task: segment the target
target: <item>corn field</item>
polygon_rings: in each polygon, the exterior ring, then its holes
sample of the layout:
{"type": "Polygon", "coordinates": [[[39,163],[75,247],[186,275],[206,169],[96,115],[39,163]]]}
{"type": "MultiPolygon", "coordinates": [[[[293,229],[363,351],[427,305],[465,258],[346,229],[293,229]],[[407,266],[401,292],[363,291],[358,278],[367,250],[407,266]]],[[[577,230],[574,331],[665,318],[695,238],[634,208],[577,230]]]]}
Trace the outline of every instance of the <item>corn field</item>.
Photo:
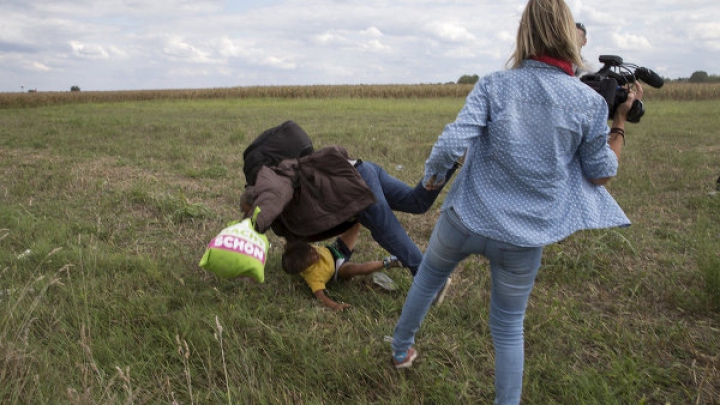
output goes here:
{"type": "MultiPolygon", "coordinates": [[[[137,101],[164,99],[206,99],[231,98],[412,98],[466,97],[473,86],[469,84],[419,84],[415,85],[322,85],[300,86],[265,86],[198,89],[112,91],[5,93],[0,93],[0,108],[12,108],[33,107],[56,104],[137,101]]],[[[682,101],[719,99],[720,95],[720,83],[701,83],[671,82],[659,89],[645,85],[645,100],[677,100],[682,101]]]]}
{"type": "Polygon", "coordinates": [[[0,93],[0,108],[34,107],[46,105],[70,103],[86,103],[153,100],[160,99],[209,99],[232,98],[393,98],[421,98],[466,97],[473,85],[443,84],[421,84],[419,85],[320,85],[298,86],[264,86],[197,89],[157,90],[62,92],[0,93]]]}

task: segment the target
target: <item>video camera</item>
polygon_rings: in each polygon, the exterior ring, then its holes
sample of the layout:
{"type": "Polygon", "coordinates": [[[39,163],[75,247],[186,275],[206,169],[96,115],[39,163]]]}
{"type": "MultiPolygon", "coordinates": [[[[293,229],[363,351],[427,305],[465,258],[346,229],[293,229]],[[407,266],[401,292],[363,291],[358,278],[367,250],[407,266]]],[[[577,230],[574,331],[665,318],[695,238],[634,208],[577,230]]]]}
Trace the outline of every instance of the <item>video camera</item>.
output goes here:
{"type": "MultiPolygon", "coordinates": [[[[609,112],[608,119],[612,119],[618,106],[627,100],[628,92],[628,85],[633,84],[637,79],[655,88],[661,88],[665,82],[658,74],[647,68],[627,63],[623,63],[623,59],[619,56],[613,55],[601,55],[598,60],[605,65],[598,72],[582,76],[580,80],[598,92],[605,100],[609,108],[609,112]]],[[[636,99],[627,115],[627,122],[638,123],[645,112],[643,102],[636,99]]]]}

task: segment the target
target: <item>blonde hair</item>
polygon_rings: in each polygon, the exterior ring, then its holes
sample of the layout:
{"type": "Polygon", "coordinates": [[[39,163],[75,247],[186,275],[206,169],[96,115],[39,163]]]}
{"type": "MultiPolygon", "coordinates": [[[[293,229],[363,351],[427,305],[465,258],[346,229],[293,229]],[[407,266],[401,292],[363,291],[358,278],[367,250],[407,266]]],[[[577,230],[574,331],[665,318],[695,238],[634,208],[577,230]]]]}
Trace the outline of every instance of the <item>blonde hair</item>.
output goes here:
{"type": "Polygon", "coordinates": [[[520,66],[523,60],[535,56],[548,56],[570,62],[576,65],[583,65],[577,43],[576,26],[570,9],[563,0],[529,0],[523,13],[517,33],[515,52],[506,63],[509,68],[516,68],[520,66]]]}

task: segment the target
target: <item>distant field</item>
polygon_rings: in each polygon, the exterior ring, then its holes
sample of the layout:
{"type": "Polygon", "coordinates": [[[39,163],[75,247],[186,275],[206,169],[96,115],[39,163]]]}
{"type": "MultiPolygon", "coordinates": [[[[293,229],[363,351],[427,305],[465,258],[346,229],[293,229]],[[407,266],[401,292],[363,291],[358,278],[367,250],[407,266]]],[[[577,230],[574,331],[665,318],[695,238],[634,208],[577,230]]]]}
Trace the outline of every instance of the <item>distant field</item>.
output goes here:
{"type": "Polygon", "coordinates": [[[101,91],[97,92],[50,92],[28,93],[0,93],[0,107],[24,107],[71,103],[134,101],[142,101],[164,99],[179,99],[188,100],[211,99],[265,98],[265,97],[286,99],[307,98],[426,98],[449,97],[465,97],[473,85],[438,84],[436,85],[351,85],[283,86],[266,86],[176,90],[101,91]]]}
{"type": "MultiPolygon", "coordinates": [[[[312,137],[317,147],[340,143],[355,156],[378,163],[409,184],[419,180],[426,157],[439,132],[456,116],[470,87],[453,85],[266,88],[171,91],[0,94],[0,404],[447,404],[492,403],[493,394],[493,353],[488,329],[489,275],[486,261],[477,257],[460,264],[445,303],[432,309],[418,336],[419,361],[410,370],[399,372],[389,366],[390,347],[382,338],[391,334],[412,279],[405,269],[389,270],[400,289],[388,294],[362,279],[331,286],[330,296],[353,305],[347,312],[333,313],[315,301],[303,282],[279,270],[280,239],[269,233],[273,246],[264,284],[220,280],[196,266],[208,242],[229,221],[238,218],[237,199],[245,184],[241,169],[243,148],[262,131],[287,119],[296,120],[312,137]]],[[[720,195],[712,195],[720,169],[720,99],[714,86],[674,85],[648,91],[642,123],[629,125],[619,175],[608,187],[634,224],[630,228],[582,232],[547,248],[526,321],[526,372],[523,404],[719,404],[720,390],[720,195]]],[[[438,214],[439,203],[426,216],[399,215],[411,236],[424,248],[438,214]]],[[[355,260],[379,259],[387,254],[364,233],[355,260]]]]}
{"type": "MultiPolygon", "coordinates": [[[[8,108],[29,107],[58,104],[130,101],[142,101],[162,99],[172,99],[195,100],[225,98],[257,98],[262,97],[283,98],[421,98],[465,97],[473,85],[441,84],[420,84],[418,85],[350,85],[278,86],[233,87],[225,88],[174,90],[163,90],[59,92],[11,93],[0,93],[0,108],[8,108]]],[[[709,100],[720,99],[720,83],[710,83],[706,84],[671,82],[659,89],[645,86],[647,100],[709,100]]]]}

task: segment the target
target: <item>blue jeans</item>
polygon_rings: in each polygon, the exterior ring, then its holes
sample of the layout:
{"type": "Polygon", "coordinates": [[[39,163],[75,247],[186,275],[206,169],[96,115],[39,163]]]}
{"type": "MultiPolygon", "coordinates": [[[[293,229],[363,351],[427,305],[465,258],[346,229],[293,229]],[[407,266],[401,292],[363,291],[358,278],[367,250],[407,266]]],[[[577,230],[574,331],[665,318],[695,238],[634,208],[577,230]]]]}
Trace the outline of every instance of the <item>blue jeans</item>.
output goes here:
{"type": "Polygon", "coordinates": [[[437,293],[460,261],[472,254],[481,254],[489,259],[492,281],[490,308],[490,326],[495,355],[495,379],[496,395],[495,404],[519,404],[521,396],[524,360],[523,322],[527,304],[540,264],[542,247],[525,248],[487,238],[468,230],[451,208],[442,213],[434,229],[424,258],[407,296],[402,312],[394,331],[392,346],[394,351],[406,351],[414,344],[415,336],[437,293]]]}
{"type": "MultiPolygon", "coordinates": [[[[372,162],[363,161],[356,168],[375,196],[378,201],[359,214],[358,218],[360,223],[371,232],[372,237],[377,243],[391,254],[397,257],[403,265],[409,269],[411,273],[415,275],[424,255],[407,233],[393,211],[419,214],[427,212],[436,200],[442,189],[428,191],[419,182],[414,188],[388,174],[383,168],[372,162]]],[[[446,175],[446,180],[450,178],[456,169],[452,167],[446,175]]]]}

